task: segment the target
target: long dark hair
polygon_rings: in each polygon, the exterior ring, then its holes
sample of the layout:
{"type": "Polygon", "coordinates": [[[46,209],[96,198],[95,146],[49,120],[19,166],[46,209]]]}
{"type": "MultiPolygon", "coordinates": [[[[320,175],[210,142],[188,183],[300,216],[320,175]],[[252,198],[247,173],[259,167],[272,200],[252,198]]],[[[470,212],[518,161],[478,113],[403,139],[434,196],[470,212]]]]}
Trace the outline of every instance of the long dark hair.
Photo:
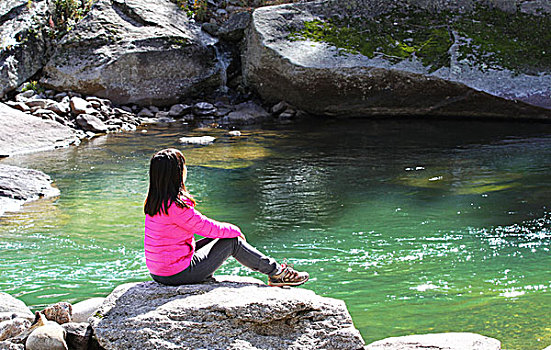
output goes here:
{"type": "Polygon", "coordinates": [[[187,191],[185,187],[183,174],[185,167],[185,156],[178,150],[170,148],[159,151],[151,158],[149,175],[150,175],[149,189],[144,206],[144,213],[153,216],[162,211],[166,215],[168,215],[168,209],[171,203],[175,203],[179,208],[189,207],[184,200],[189,199],[195,206],[195,201],[187,191]]]}

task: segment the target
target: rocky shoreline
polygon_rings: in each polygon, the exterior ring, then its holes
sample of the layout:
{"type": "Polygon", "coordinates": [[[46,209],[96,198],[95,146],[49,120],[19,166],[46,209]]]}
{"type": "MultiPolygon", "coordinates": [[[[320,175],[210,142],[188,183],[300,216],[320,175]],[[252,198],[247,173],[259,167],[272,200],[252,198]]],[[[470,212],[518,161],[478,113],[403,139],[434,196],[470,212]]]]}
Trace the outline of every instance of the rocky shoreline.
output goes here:
{"type": "Polygon", "coordinates": [[[448,333],[417,335],[389,338],[366,345],[355,327],[343,301],[319,296],[311,291],[301,288],[270,288],[258,279],[234,276],[216,276],[216,282],[174,287],[160,285],[154,282],[127,283],[119,286],[106,298],[94,298],[74,304],[59,302],[33,314],[23,302],[5,293],[0,293],[0,350],[70,350],[175,349],[335,349],[396,350],[400,349],[483,350],[501,350],[501,345],[498,340],[472,333],[448,333]]]}

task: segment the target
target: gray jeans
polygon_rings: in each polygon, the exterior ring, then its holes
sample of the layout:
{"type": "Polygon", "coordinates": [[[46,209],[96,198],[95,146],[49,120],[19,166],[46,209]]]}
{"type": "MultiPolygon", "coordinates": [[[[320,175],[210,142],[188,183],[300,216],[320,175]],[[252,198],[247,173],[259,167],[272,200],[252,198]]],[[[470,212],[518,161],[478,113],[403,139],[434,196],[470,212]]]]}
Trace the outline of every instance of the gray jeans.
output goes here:
{"type": "Polygon", "coordinates": [[[215,239],[209,238],[204,238],[196,242],[196,250],[189,267],[182,271],[174,275],[168,276],[159,276],[151,274],[152,277],[156,282],[167,285],[177,285],[197,283],[203,282],[211,278],[213,274],[223,263],[227,259],[232,256],[243,265],[253,270],[269,275],[274,274],[277,270],[278,263],[273,259],[261,253],[252,246],[242,239],[236,238],[215,239]]]}

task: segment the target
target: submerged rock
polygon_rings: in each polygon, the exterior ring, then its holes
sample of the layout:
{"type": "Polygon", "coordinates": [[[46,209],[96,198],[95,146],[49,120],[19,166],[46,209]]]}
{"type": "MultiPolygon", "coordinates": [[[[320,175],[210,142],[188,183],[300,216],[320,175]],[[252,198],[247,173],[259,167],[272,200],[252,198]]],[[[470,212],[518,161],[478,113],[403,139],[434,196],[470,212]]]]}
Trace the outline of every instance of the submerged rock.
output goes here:
{"type": "Polygon", "coordinates": [[[209,136],[201,136],[199,137],[183,137],[179,139],[180,143],[185,144],[192,144],[205,145],[213,143],[216,139],[215,137],[209,136]]]}
{"type": "Polygon", "coordinates": [[[354,326],[343,301],[321,297],[306,289],[287,289],[268,287],[257,280],[232,277],[228,281],[174,287],[164,286],[154,282],[132,283],[119,286],[108,297],[91,322],[101,347],[108,349],[153,349],[166,348],[215,349],[360,349],[365,344],[354,326]]]}
{"type": "Polygon", "coordinates": [[[181,97],[211,86],[219,86],[219,76],[214,60],[214,49],[209,45],[214,44],[214,39],[202,32],[200,26],[189,19],[184,11],[171,1],[165,0],[152,2],[143,0],[128,1],[112,0],[99,0],[90,11],[57,45],[51,58],[45,66],[41,83],[56,90],[70,90],[90,95],[109,98],[116,104],[169,105],[176,103],[181,97]]]}
{"type": "Polygon", "coordinates": [[[412,335],[408,336],[387,338],[370,344],[365,347],[365,350],[410,350],[423,349],[446,350],[501,350],[501,344],[499,340],[472,333],[441,333],[435,334],[412,335]]]}
{"type": "MultiPolygon", "coordinates": [[[[432,33],[432,22],[410,25],[409,20],[424,12],[429,19],[437,17],[424,10],[410,4],[423,1],[382,2],[375,0],[346,1],[355,6],[346,6],[339,1],[309,2],[259,8],[254,11],[243,56],[243,73],[246,84],[258,92],[265,102],[273,104],[283,100],[304,111],[316,115],[368,116],[375,115],[428,115],[526,118],[551,119],[551,111],[521,102],[525,101],[537,105],[551,107],[551,67],[544,67],[533,74],[519,66],[517,71],[500,67],[483,67],[483,63],[463,59],[460,53],[471,49],[469,38],[446,31],[432,33]],[[403,41],[378,42],[376,36],[389,37],[383,22],[390,28],[401,26],[405,28],[403,41]],[[427,29],[426,46],[424,41],[416,42],[416,31],[424,25],[427,29]],[[352,46],[353,41],[375,45],[372,51],[360,52],[362,45],[352,46]],[[347,37],[350,41],[324,37],[328,31],[335,37],[347,37]],[[421,46],[433,51],[421,52],[421,46]],[[364,26],[369,34],[361,34],[364,26]],[[371,21],[376,15],[379,22],[371,21]],[[356,36],[366,35],[366,40],[356,36]],[[360,27],[355,33],[355,24],[360,27]]],[[[495,52],[488,52],[489,57],[500,56],[495,52]]]]}

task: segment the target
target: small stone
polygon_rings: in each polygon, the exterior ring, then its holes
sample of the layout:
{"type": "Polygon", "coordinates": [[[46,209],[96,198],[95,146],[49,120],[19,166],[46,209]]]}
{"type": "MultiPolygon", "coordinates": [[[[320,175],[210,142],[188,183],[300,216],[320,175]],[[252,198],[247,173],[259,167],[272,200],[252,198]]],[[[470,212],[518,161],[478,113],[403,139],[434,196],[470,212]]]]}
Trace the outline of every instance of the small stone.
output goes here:
{"type": "Polygon", "coordinates": [[[70,104],[68,103],[53,102],[53,103],[48,104],[45,108],[54,112],[57,114],[62,115],[69,113],[70,109],[70,104]]]}
{"type": "Polygon", "coordinates": [[[30,109],[24,102],[8,101],[7,100],[6,104],[11,107],[17,109],[21,111],[26,112],[30,111],[30,109]]]}
{"type": "Polygon", "coordinates": [[[90,106],[89,102],[79,97],[74,96],[70,100],[70,105],[72,113],[76,115],[84,114],[91,106],[90,106]]]}
{"type": "Polygon", "coordinates": [[[170,116],[175,117],[180,117],[187,113],[191,110],[191,106],[182,104],[176,104],[171,107],[168,113],[169,113],[170,116]]]}
{"type": "Polygon", "coordinates": [[[14,318],[16,319],[8,320],[0,322],[0,341],[15,337],[30,327],[31,323],[30,319],[22,318],[14,318]]]}
{"type": "Polygon", "coordinates": [[[121,109],[126,112],[131,113],[133,112],[132,108],[128,106],[122,106],[121,109]]]}
{"type": "Polygon", "coordinates": [[[40,108],[32,112],[34,114],[33,115],[41,117],[42,119],[46,119],[55,120],[57,116],[58,117],[59,117],[56,113],[48,109],[44,109],[40,108]]]}
{"type": "Polygon", "coordinates": [[[232,110],[228,108],[219,108],[214,114],[215,117],[223,117],[229,114],[232,110]]]}
{"type": "MultiPolygon", "coordinates": [[[[72,308],[72,321],[78,323],[83,322],[87,322],[88,318],[92,316],[95,312],[102,304],[106,298],[96,297],[98,298],[93,298],[82,301],[73,305],[72,308]]],[[[122,126],[122,120],[120,124],[122,126]]]]}
{"type": "Polygon", "coordinates": [[[42,312],[45,316],[47,320],[53,321],[60,324],[71,322],[72,308],[72,304],[65,302],[59,302],[44,309],[42,312]]]}
{"type": "Polygon", "coordinates": [[[228,134],[229,136],[236,137],[241,136],[241,132],[238,130],[231,130],[233,131],[229,131],[228,134]]]}
{"type": "Polygon", "coordinates": [[[66,342],[69,349],[74,350],[82,350],[99,349],[99,344],[97,344],[97,340],[93,337],[93,330],[89,323],[85,322],[84,323],[80,323],[71,322],[62,325],[66,332],[66,342]]]}
{"type": "MultiPolygon", "coordinates": [[[[108,125],[113,125],[122,126],[124,123],[121,119],[117,118],[111,118],[113,119],[108,119],[106,123],[108,125]]],[[[75,305],[73,305],[73,317],[75,312],[74,309],[75,305]]],[[[81,322],[79,321],[74,321],[77,322],[81,322]]]]}
{"type": "Polygon", "coordinates": [[[0,341],[0,350],[24,350],[24,345],[22,344],[15,344],[9,341],[0,341]]]}
{"type": "Polygon", "coordinates": [[[289,106],[286,101],[282,101],[278,103],[271,108],[271,113],[277,115],[285,111],[289,106]]]}
{"type": "Polygon", "coordinates": [[[49,103],[49,101],[45,99],[35,99],[31,100],[28,100],[26,103],[27,106],[33,108],[31,107],[35,107],[46,108],[46,107],[49,103]]]}
{"type": "Polygon", "coordinates": [[[198,102],[200,103],[196,103],[193,107],[194,111],[205,110],[210,110],[216,108],[211,103],[205,102],[198,102]]]}
{"type": "Polygon", "coordinates": [[[18,96],[21,98],[28,99],[36,95],[36,92],[33,90],[27,90],[23,92],[22,92],[17,95],[18,96]]]}
{"type": "Polygon", "coordinates": [[[35,329],[29,336],[25,344],[26,350],[69,350],[65,341],[65,330],[58,324],[54,322],[47,322],[46,324],[35,329]]]}
{"type": "Polygon", "coordinates": [[[224,9],[217,9],[216,11],[216,15],[219,17],[224,17],[228,15],[228,12],[224,9]]]}
{"type": "Polygon", "coordinates": [[[200,137],[183,137],[179,139],[180,143],[184,144],[188,144],[205,145],[210,144],[214,142],[216,138],[211,136],[202,136],[200,137]]]}
{"type": "Polygon", "coordinates": [[[279,118],[284,119],[289,119],[293,118],[296,114],[296,111],[292,109],[289,108],[284,111],[284,112],[279,115],[279,118]]]}
{"type": "Polygon", "coordinates": [[[150,118],[154,117],[154,116],[153,112],[149,109],[148,108],[143,108],[139,113],[138,111],[137,116],[140,117],[150,118]]]}
{"type": "Polygon", "coordinates": [[[53,99],[57,101],[61,101],[62,100],[66,97],[68,97],[68,94],[66,92],[63,92],[59,93],[55,95],[54,95],[53,99]]]}
{"type": "Polygon", "coordinates": [[[156,106],[149,106],[149,110],[154,113],[157,113],[161,110],[156,106]]]}
{"type": "Polygon", "coordinates": [[[86,114],[82,114],[77,117],[76,122],[83,130],[92,132],[97,133],[105,133],[108,128],[100,119],[95,116],[90,115],[86,114]]]}

